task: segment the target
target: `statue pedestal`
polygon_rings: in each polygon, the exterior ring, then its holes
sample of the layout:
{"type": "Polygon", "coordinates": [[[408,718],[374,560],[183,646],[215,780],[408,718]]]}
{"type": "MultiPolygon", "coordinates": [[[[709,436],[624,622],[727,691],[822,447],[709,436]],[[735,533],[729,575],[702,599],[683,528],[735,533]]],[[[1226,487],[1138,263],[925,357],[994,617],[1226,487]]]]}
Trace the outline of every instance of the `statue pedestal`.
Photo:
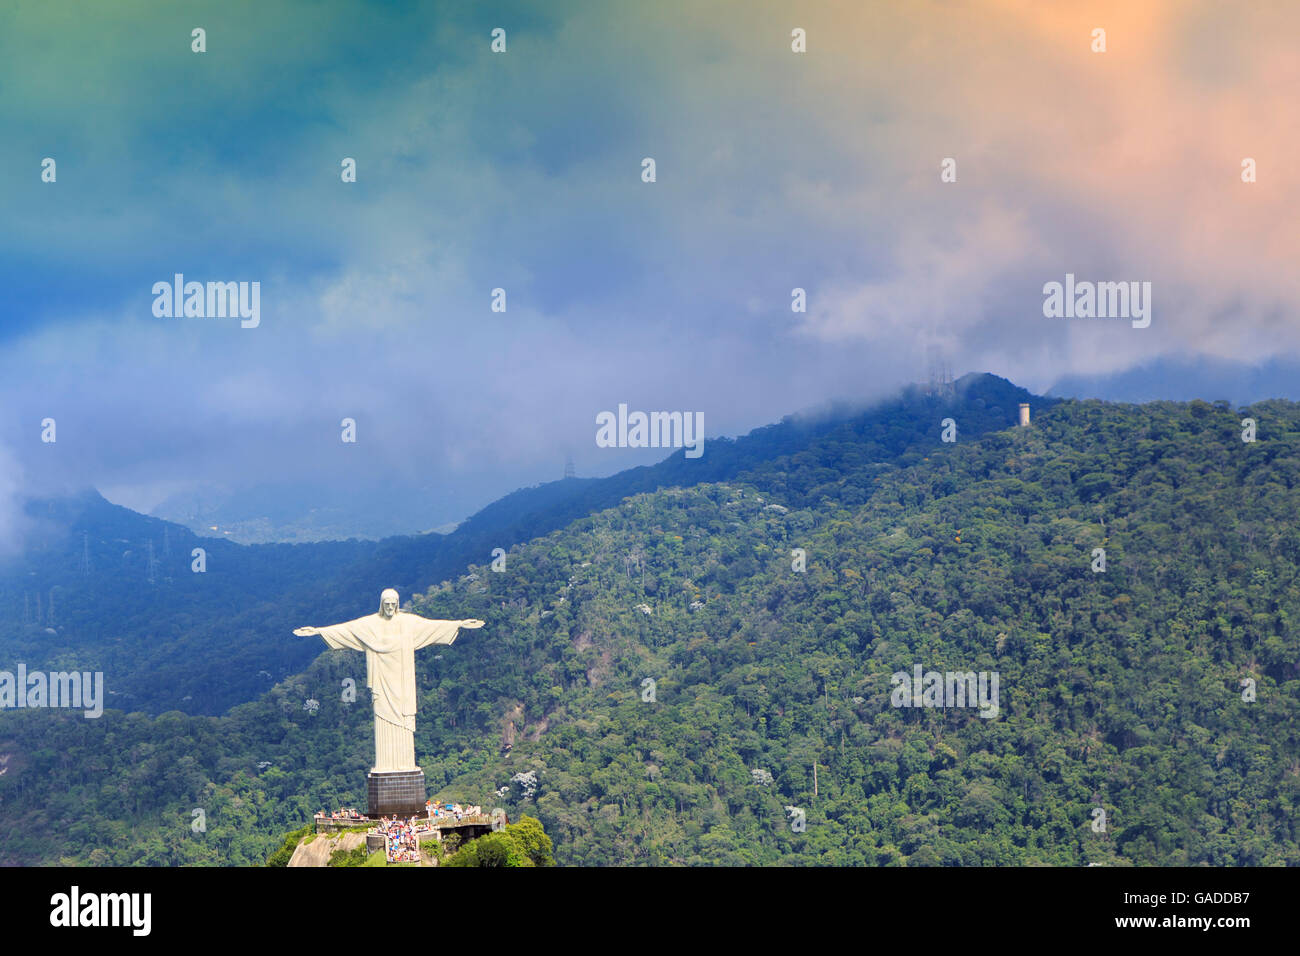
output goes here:
{"type": "Polygon", "coordinates": [[[423,769],[410,771],[370,772],[367,777],[368,816],[372,818],[383,816],[401,816],[424,815],[426,800],[425,779],[423,769]]]}

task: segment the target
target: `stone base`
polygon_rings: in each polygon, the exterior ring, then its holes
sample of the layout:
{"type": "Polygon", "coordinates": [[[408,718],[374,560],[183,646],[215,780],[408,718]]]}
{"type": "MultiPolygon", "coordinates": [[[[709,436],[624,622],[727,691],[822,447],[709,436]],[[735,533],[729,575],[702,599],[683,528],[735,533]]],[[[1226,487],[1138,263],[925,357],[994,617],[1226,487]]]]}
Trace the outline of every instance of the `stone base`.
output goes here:
{"type": "Polygon", "coordinates": [[[424,816],[426,800],[425,779],[423,769],[411,771],[370,772],[367,777],[368,807],[368,816],[372,818],[383,816],[424,816]]]}

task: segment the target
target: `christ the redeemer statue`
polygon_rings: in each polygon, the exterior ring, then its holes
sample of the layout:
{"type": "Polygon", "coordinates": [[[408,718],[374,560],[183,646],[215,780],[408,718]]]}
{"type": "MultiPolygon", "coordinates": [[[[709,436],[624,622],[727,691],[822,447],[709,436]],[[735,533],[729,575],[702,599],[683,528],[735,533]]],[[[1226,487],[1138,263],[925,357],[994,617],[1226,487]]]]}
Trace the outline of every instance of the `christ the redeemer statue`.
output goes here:
{"type": "Polygon", "coordinates": [[[431,620],[399,609],[399,595],[394,589],[382,591],[380,612],[340,624],[321,628],[304,627],[293,630],[296,636],[321,636],[330,648],[365,651],[367,664],[367,686],[372,692],[375,734],[375,762],[372,775],[421,770],[415,762],[414,736],[417,701],[414,652],[431,644],[452,644],[460,628],[481,628],[485,623],[480,620],[431,620]]]}

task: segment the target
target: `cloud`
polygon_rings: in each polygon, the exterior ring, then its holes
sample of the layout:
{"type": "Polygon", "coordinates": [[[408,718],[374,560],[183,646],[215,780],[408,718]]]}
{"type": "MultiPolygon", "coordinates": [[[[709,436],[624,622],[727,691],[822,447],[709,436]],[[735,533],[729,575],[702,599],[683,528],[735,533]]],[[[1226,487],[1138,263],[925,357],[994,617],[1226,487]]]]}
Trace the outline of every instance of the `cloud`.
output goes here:
{"type": "Polygon", "coordinates": [[[867,398],[922,375],[925,348],[940,345],[959,371],[989,370],[1041,389],[1062,375],[1121,370],[1162,355],[1195,352],[1247,360],[1298,351],[1296,237],[1281,209],[1295,208],[1297,184],[1284,173],[1299,131],[1285,122],[1297,69],[1288,43],[1300,14],[1283,8],[1226,9],[1203,3],[1098,4],[1077,12],[1039,5],[685,3],[374,7],[361,20],[347,7],[290,2],[243,12],[215,4],[134,17],[91,8],[75,16],[24,6],[0,12],[0,86],[6,88],[0,161],[34,173],[13,188],[0,271],[12,304],[0,329],[0,397],[15,414],[0,430],[33,484],[83,480],[147,500],[165,488],[316,477],[352,488],[391,479],[436,488],[455,518],[513,486],[557,473],[567,450],[585,475],[642,462],[594,448],[594,414],[617,406],[704,411],[708,435],[737,433],[830,397],[867,398]],[[1041,287],[1064,276],[1152,281],[1156,312],[1150,329],[1043,319],[1041,287]],[[152,317],[150,285],[178,271],[193,279],[261,281],[263,326],[152,317]],[[57,452],[33,444],[34,420],[60,418],[57,452]],[[58,154],[59,183],[39,183],[38,157],[58,154]],[[189,28],[203,20],[210,53],[189,53],[189,28]],[[487,51],[490,28],[508,28],[509,53],[487,51]],[[342,417],[357,418],[358,446],[338,441],[342,417]],[[1241,157],[1258,159],[1259,183],[1239,182],[1241,157]],[[790,28],[808,30],[808,54],[789,52],[790,28]],[[808,290],[808,313],[790,312],[791,288],[808,290]],[[342,157],[357,159],[358,183],[339,181],[342,157]],[[958,182],[940,183],[939,161],[957,159],[958,182]],[[1108,52],[1089,52],[1094,26],[1107,28],[1108,52]],[[640,182],[642,157],[657,159],[658,182],[640,182]],[[495,287],[507,289],[508,312],[489,311],[495,287]]]}
{"type": "Polygon", "coordinates": [[[22,503],[22,493],[24,485],[21,464],[9,448],[0,444],[0,560],[21,552],[26,521],[22,503]]]}

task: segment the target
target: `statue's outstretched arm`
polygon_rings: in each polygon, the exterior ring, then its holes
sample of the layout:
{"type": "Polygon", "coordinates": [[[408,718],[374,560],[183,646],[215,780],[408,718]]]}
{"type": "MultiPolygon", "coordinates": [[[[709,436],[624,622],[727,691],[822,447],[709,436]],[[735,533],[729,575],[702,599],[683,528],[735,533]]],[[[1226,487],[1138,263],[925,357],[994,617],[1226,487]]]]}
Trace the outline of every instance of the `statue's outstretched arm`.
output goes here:
{"type": "Polygon", "coordinates": [[[475,620],[434,620],[410,615],[418,625],[415,632],[413,647],[417,650],[435,644],[452,644],[456,639],[459,629],[483,627],[483,622],[475,620]]]}
{"type": "Polygon", "coordinates": [[[294,635],[302,637],[319,635],[321,633],[321,629],[317,627],[301,627],[293,631],[294,635]]]}
{"type": "Polygon", "coordinates": [[[320,628],[314,627],[296,629],[294,633],[304,636],[315,635],[321,636],[326,644],[331,648],[337,649],[368,650],[362,638],[367,633],[364,618],[320,628]]]}

